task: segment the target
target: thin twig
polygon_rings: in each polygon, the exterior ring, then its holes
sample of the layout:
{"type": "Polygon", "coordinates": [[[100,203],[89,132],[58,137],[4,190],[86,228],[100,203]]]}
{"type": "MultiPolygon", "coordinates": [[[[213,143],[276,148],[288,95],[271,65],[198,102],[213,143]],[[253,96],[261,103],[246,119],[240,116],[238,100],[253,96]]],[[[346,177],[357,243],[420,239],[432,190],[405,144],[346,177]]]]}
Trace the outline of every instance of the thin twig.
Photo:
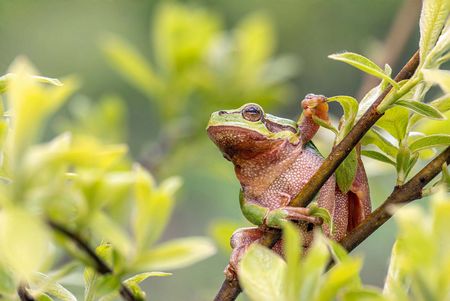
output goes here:
{"type": "MultiPolygon", "coordinates": [[[[65,236],[75,243],[82,251],[92,259],[95,264],[95,269],[98,273],[102,275],[113,274],[113,270],[108,265],[105,261],[96,254],[95,250],[91,248],[87,242],[83,240],[80,236],[66,228],[64,226],[53,221],[47,221],[48,225],[55,231],[65,236]]],[[[127,286],[122,283],[121,284],[119,292],[123,300],[130,301],[137,301],[133,294],[127,286]]]]}
{"type": "Polygon", "coordinates": [[[34,297],[28,293],[27,286],[28,285],[22,284],[18,286],[17,293],[21,301],[35,301],[34,297]]]}
{"type": "MultiPolygon", "coordinates": [[[[290,202],[290,206],[306,207],[308,205],[324,184],[331,176],[351,151],[359,142],[366,133],[384,114],[377,111],[377,107],[385,98],[393,86],[388,86],[369,108],[345,138],[335,147],[316,172],[309,180],[296,197],[290,202]]],[[[241,290],[237,279],[228,280],[226,279],[222,285],[214,300],[217,301],[233,301],[239,294],[241,290]]],[[[416,70],[419,64],[419,53],[417,50],[415,53],[394,79],[398,82],[410,78],[416,70]]],[[[277,240],[281,237],[280,231],[271,231],[265,234],[258,242],[266,246],[273,246],[277,240]]]]}

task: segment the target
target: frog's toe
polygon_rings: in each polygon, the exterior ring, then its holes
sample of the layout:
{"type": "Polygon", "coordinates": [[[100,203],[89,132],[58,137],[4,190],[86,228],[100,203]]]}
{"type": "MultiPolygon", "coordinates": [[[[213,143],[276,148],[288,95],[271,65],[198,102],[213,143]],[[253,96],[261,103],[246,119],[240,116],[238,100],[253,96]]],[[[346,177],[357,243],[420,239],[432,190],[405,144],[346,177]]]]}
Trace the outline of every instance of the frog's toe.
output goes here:
{"type": "Polygon", "coordinates": [[[309,117],[316,116],[324,120],[328,120],[328,108],[327,99],[326,97],[322,95],[309,94],[307,95],[306,95],[304,100],[302,100],[301,105],[304,111],[305,116],[309,117]]]}

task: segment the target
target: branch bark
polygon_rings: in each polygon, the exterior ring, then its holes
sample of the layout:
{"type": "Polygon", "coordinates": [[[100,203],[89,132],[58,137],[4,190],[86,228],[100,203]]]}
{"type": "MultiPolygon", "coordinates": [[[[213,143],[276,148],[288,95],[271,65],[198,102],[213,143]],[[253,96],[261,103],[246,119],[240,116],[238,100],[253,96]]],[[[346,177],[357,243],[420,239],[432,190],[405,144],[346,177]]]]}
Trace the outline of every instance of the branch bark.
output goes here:
{"type": "MultiPolygon", "coordinates": [[[[328,179],[367,132],[383,115],[376,110],[378,106],[385,98],[393,86],[388,86],[369,108],[343,140],[335,147],[316,172],[309,180],[296,197],[290,202],[289,206],[305,207],[309,204],[320,189],[328,179]]],[[[214,300],[217,301],[234,301],[241,291],[237,278],[229,280],[226,279],[222,285],[214,300]]],[[[419,53],[417,50],[412,57],[400,71],[395,78],[396,82],[411,78],[419,64],[419,53]]],[[[272,231],[265,234],[258,242],[263,245],[268,246],[273,246],[278,241],[281,236],[281,231],[272,231]]]]}
{"type": "Polygon", "coordinates": [[[392,210],[392,206],[402,206],[406,204],[422,197],[422,190],[434,177],[440,173],[443,163],[450,164],[450,147],[447,147],[444,151],[430,162],[412,178],[407,182],[400,186],[396,186],[388,198],[360,224],[342,239],[340,243],[346,250],[351,251],[381,226],[393,215],[392,210]]]}
{"type": "Polygon", "coordinates": [[[31,296],[27,290],[27,285],[25,284],[20,284],[20,285],[17,290],[17,294],[18,294],[20,300],[23,301],[35,301],[34,297],[32,295],[31,296]]]}
{"type": "MultiPolygon", "coordinates": [[[[47,221],[47,223],[54,231],[59,233],[65,236],[69,239],[73,241],[78,247],[81,250],[91,258],[95,264],[95,269],[98,273],[102,275],[113,274],[112,268],[108,266],[106,262],[96,254],[95,250],[91,248],[87,242],[83,240],[80,236],[61,225],[53,221],[47,221]]],[[[123,300],[128,301],[137,301],[133,294],[128,287],[121,283],[119,292],[123,300]]],[[[22,300],[28,300],[27,298],[22,300]]]]}

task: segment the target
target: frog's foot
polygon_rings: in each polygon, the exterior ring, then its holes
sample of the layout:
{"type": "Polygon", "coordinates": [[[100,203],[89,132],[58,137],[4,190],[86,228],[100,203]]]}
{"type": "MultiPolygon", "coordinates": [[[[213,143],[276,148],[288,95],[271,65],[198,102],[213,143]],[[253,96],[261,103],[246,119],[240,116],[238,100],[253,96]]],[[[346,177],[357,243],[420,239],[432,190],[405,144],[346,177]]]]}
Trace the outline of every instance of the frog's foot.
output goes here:
{"type": "Polygon", "coordinates": [[[309,94],[307,95],[306,95],[304,100],[302,100],[301,104],[304,111],[305,117],[311,117],[315,116],[323,120],[329,120],[328,111],[328,106],[327,99],[326,97],[322,95],[309,94]]]}
{"type": "Polygon", "coordinates": [[[241,228],[236,230],[233,234],[230,241],[231,245],[233,249],[231,254],[229,263],[225,269],[224,272],[226,279],[229,280],[235,279],[238,269],[238,264],[243,255],[251,244],[261,238],[264,233],[262,229],[254,227],[247,228],[241,228]]]}
{"type": "Polygon", "coordinates": [[[314,121],[315,118],[319,118],[325,122],[329,122],[328,109],[327,98],[322,95],[307,94],[304,100],[302,100],[301,105],[303,109],[303,113],[298,122],[300,137],[303,144],[309,142],[318,130],[320,126],[314,121]]]}
{"type": "Polygon", "coordinates": [[[301,221],[315,225],[320,225],[324,222],[321,218],[312,216],[310,214],[310,209],[302,207],[293,207],[288,206],[284,207],[269,211],[265,219],[265,224],[270,227],[275,228],[281,228],[283,223],[289,220],[292,221],[301,221]]]}

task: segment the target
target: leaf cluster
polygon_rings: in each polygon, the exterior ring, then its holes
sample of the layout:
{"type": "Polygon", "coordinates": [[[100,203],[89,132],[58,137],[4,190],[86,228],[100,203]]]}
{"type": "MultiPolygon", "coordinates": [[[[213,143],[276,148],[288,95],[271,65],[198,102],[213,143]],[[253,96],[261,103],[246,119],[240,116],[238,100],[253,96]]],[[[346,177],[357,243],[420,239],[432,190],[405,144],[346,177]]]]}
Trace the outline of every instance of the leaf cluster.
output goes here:
{"type": "MultiPolygon", "coordinates": [[[[45,142],[40,142],[47,120],[68,98],[77,89],[77,80],[70,78],[62,81],[41,77],[25,59],[19,58],[12,65],[9,74],[0,78],[0,84],[4,98],[1,108],[0,131],[1,173],[0,194],[0,294],[2,299],[10,300],[17,299],[16,289],[25,283],[27,292],[37,300],[77,300],[74,294],[63,286],[65,279],[72,277],[78,278],[85,288],[83,300],[113,300],[124,287],[132,292],[135,300],[142,300],[146,296],[138,284],[149,277],[171,275],[157,270],[170,270],[183,267],[196,262],[214,253],[214,247],[208,239],[201,237],[189,237],[170,240],[163,243],[157,243],[168,223],[175,204],[175,194],[182,182],[178,177],[168,178],[158,185],[150,173],[137,164],[132,163],[126,158],[127,146],[123,144],[105,144],[90,133],[64,133],[45,142]],[[98,260],[107,268],[99,269],[98,260]],[[96,258],[87,251],[91,247],[96,258]]],[[[114,109],[110,117],[118,116],[114,102],[106,102],[105,107],[114,109]]],[[[101,109],[96,114],[111,113],[109,109],[101,109]]],[[[84,119],[87,129],[90,124],[84,119]]]]}

